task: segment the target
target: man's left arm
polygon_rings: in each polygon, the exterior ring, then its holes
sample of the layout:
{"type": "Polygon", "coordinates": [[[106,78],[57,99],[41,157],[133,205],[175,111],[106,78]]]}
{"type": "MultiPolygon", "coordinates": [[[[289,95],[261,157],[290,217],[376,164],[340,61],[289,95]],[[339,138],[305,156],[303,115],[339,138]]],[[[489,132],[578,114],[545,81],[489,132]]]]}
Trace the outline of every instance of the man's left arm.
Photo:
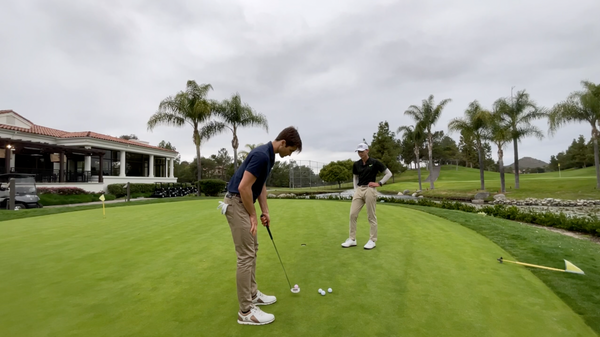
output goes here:
{"type": "Polygon", "coordinates": [[[264,226],[268,226],[270,223],[270,219],[268,206],[267,201],[267,192],[266,185],[267,184],[263,185],[262,191],[258,197],[257,199],[259,203],[261,210],[261,214],[265,216],[261,216],[261,221],[264,226]]]}

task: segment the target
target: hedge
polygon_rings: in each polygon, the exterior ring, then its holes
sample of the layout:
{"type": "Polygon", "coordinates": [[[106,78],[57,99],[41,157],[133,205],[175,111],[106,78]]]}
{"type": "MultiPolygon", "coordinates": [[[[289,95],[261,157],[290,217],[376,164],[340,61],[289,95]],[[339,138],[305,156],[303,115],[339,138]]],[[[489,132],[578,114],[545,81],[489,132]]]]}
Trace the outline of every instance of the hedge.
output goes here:
{"type": "MultiPolygon", "coordinates": [[[[139,193],[153,193],[155,189],[155,184],[131,183],[130,186],[130,194],[139,193]]],[[[120,183],[118,184],[109,184],[107,188],[109,193],[114,195],[117,197],[122,197],[127,195],[126,183],[120,183]]]]}
{"type": "Polygon", "coordinates": [[[203,179],[199,181],[200,189],[206,196],[217,196],[224,191],[227,184],[225,181],[217,179],[203,179]]]}

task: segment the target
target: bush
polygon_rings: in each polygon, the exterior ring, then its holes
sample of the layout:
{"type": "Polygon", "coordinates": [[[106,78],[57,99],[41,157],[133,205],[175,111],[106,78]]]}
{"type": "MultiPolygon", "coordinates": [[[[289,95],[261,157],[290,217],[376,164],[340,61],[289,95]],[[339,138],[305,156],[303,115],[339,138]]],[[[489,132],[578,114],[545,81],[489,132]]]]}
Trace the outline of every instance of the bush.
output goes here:
{"type": "Polygon", "coordinates": [[[94,192],[89,192],[77,187],[38,187],[37,190],[39,195],[45,194],[66,195],[80,195],[91,194],[94,192]]]}
{"type": "Polygon", "coordinates": [[[217,179],[204,179],[199,181],[200,190],[207,196],[217,196],[224,191],[225,188],[227,183],[225,181],[217,179]]]}
{"type": "MultiPolygon", "coordinates": [[[[145,194],[150,193],[151,195],[154,191],[155,185],[153,184],[132,183],[134,184],[130,184],[130,195],[137,194],[145,194]]],[[[107,188],[109,193],[114,195],[117,197],[122,197],[127,195],[127,194],[126,183],[121,183],[117,184],[110,184],[107,188]]]]}

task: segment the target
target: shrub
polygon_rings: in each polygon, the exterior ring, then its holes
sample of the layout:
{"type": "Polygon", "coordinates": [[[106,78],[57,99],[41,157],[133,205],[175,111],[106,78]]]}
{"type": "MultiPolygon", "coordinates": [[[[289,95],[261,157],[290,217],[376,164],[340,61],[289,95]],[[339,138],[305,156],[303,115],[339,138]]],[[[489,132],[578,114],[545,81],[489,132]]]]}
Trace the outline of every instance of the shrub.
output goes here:
{"type": "MultiPolygon", "coordinates": [[[[155,188],[154,184],[132,183],[134,184],[130,184],[130,194],[136,194],[141,193],[139,194],[153,193],[155,188]]],[[[122,197],[127,195],[127,194],[126,183],[121,183],[117,184],[111,184],[107,187],[109,194],[113,194],[117,197],[122,197]]]]}
{"type": "Polygon", "coordinates": [[[217,179],[202,179],[199,183],[201,191],[207,196],[218,196],[220,192],[221,194],[223,191],[227,183],[225,181],[217,179]]]}
{"type": "Polygon", "coordinates": [[[89,192],[77,187],[38,187],[37,190],[39,195],[45,194],[66,195],[80,195],[91,194],[94,192],[89,192]]]}

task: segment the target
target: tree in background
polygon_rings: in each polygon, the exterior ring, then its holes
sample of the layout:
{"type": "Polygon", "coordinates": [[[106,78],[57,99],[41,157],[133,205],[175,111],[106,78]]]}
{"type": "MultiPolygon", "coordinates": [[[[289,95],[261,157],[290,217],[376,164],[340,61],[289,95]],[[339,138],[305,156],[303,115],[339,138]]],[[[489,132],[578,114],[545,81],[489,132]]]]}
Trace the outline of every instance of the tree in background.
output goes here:
{"type": "Polygon", "coordinates": [[[511,132],[511,136],[513,141],[514,153],[514,162],[515,188],[519,189],[519,167],[518,144],[524,137],[534,136],[541,140],[544,134],[538,128],[531,124],[535,120],[542,118],[546,116],[545,109],[540,107],[533,101],[525,90],[517,91],[516,96],[509,98],[501,98],[494,103],[499,112],[504,115],[503,119],[507,122],[511,132]]]}
{"type": "Polygon", "coordinates": [[[412,151],[414,156],[410,156],[410,152],[408,153],[403,153],[403,157],[408,166],[410,162],[414,160],[418,175],[419,190],[422,190],[422,181],[420,167],[420,159],[421,155],[420,153],[423,147],[423,143],[425,136],[424,130],[422,124],[417,123],[416,126],[402,126],[397,129],[397,133],[402,133],[403,135],[401,146],[402,150],[412,151]]]}
{"type": "Polygon", "coordinates": [[[459,153],[458,147],[455,141],[450,136],[444,135],[442,131],[441,132],[442,138],[434,142],[433,152],[435,160],[441,163],[449,164],[453,162],[458,163],[459,153]]]}
{"type": "MultiPolygon", "coordinates": [[[[185,91],[181,91],[174,96],[170,96],[164,99],[159,105],[158,111],[151,116],[147,123],[147,127],[151,132],[157,125],[165,125],[178,127],[182,127],[187,124],[191,125],[193,129],[193,139],[196,149],[196,158],[201,158],[200,151],[200,147],[203,140],[207,140],[212,136],[208,129],[203,129],[212,116],[212,106],[207,97],[209,90],[213,90],[210,84],[198,85],[194,80],[188,80],[185,91]]],[[[201,160],[197,160],[197,181],[201,180],[201,160]]],[[[198,189],[198,196],[202,192],[198,189]]]]}
{"type": "Polygon", "coordinates": [[[596,189],[600,190],[600,161],[598,145],[598,139],[600,135],[598,128],[600,125],[600,84],[595,84],[588,81],[582,81],[583,90],[571,93],[568,98],[564,101],[555,105],[550,111],[548,115],[549,133],[554,134],[559,127],[570,122],[588,122],[591,127],[591,140],[593,144],[594,159],[597,181],[596,189]]]}
{"type": "Polygon", "coordinates": [[[458,146],[459,150],[459,155],[462,161],[464,161],[465,167],[473,168],[473,163],[477,161],[478,157],[476,144],[473,135],[467,132],[461,131],[461,135],[459,139],[459,142],[458,146]]]}
{"type": "Polygon", "coordinates": [[[400,172],[402,167],[399,161],[401,150],[400,140],[395,139],[394,133],[390,131],[388,121],[379,122],[378,132],[373,134],[373,139],[371,144],[369,147],[369,156],[380,160],[392,173],[392,179],[395,174],[400,172]]]}
{"type": "Polygon", "coordinates": [[[327,182],[338,183],[338,187],[341,188],[341,184],[348,181],[352,180],[352,162],[349,160],[345,161],[340,161],[332,162],[322,167],[319,173],[319,176],[322,180],[327,182]],[[350,167],[348,166],[348,162],[350,162],[350,167]]]}
{"type": "Polygon", "coordinates": [[[237,170],[237,152],[239,145],[239,141],[237,133],[239,128],[244,127],[256,126],[261,127],[268,132],[268,122],[266,116],[256,112],[246,103],[242,103],[240,95],[236,92],[230,99],[214,104],[216,114],[223,120],[221,121],[214,121],[209,124],[211,130],[211,134],[215,134],[220,133],[226,130],[230,130],[234,136],[232,140],[234,171],[237,170]]]}
{"type": "MultiPolygon", "coordinates": [[[[432,153],[433,137],[432,127],[437,123],[445,106],[452,100],[450,99],[445,99],[435,106],[434,100],[434,96],[430,95],[428,99],[422,100],[421,106],[412,105],[403,113],[412,117],[417,124],[421,123],[422,124],[427,136],[429,167],[431,173],[433,170],[433,157],[432,153]]],[[[433,179],[430,182],[430,188],[434,190],[434,184],[433,179]]]]}
{"type": "Polygon", "coordinates": [[[451,120],[448,126],[450,132],[459,132],[463,135],[471,136],[475,143],[478,155],[481,190],[485,190],[484,167],[484,162],[485,156],[483,147],[483,143],[488,134],[488,130],[489,118],[488,120],[489,113],[483,109],[477,100],[475,100],[469,104],[468,108],[464,111],[465,117],[463,118],[455,118],[451,120]]]}
{"type": "Polygon", "coordinates": [[[131,134],[129,135],[121,135],[119,138],[127,140],[138,140],[138,138],[135,134],[131,134]]]}

